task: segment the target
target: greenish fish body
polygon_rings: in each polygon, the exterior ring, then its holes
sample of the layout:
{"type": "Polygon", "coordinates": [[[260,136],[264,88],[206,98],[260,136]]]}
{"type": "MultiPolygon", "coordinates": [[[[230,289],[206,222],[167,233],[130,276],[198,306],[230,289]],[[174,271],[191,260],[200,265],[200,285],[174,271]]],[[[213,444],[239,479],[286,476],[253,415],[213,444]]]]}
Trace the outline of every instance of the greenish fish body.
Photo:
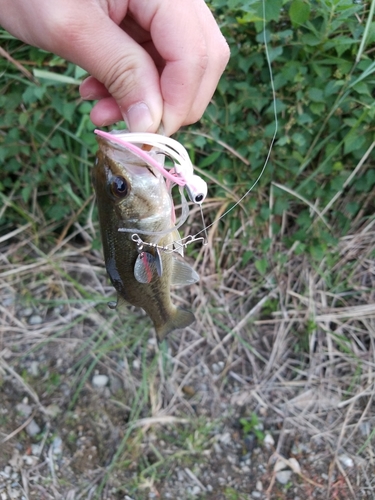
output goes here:
{"type": "MultiPolygon", "coordinates": [[[[142,308],[152,320],[160,341],[171,331],[190,325],[195,319],[193,313],[176,307],[171,301],[170,290],[172,284],[191,284],[199,279],[197,273],[174,253],[158,250],[150,245],[172,248],[176,234],[172,220],[173,203],[162,174],[146,164],[127,150],[103,138],[98,137],[99,148],[93,171],[93,182],[96,194],[106,270],[118,294],[117,307],[122,301],[142,308]],[[134,240],[134,235],[139,235],[144,243],[144,253],[134,240]],[[132,231],[119,232],[121,227],[132,231]]],[[[154,157],[161,161],[162,154],[154,157]]]]}

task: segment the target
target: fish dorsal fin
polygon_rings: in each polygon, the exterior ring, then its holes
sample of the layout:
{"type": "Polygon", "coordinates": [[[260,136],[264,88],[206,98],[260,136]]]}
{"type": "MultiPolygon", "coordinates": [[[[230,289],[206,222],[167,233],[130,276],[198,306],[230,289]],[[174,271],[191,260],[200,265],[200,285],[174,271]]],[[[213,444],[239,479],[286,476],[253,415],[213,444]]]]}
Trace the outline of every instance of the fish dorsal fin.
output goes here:
{"type": "Polygon", "coordinates": [[[199,279],[199,275],[190,265],[183,261],[177,258],[173,257],[172,260],[172,266],[171,283],[172,285],[181,286],[190,285],[196,283],[199,279]]]}

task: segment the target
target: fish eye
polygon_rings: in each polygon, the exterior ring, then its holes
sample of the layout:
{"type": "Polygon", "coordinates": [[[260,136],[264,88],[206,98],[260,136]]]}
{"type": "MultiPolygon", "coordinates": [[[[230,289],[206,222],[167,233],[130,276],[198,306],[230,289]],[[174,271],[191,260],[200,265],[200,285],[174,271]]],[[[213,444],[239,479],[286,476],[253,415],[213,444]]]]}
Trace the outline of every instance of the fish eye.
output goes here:
{"type": "Polygon", "coordinates": [[[118,198],[122,198],[126,196],[128,193],[128,184],[126,180],[122,177],[118,176],[112,178],[111,183],[111,190],[114,196],[118,198]]]}
{"type": "Polygon", "coordinates": [[[203,201],[204,197],[204,195],[203,194],[199,194],[197,195],[196,195],[194,199],[196,203],[199,203],[203,201]]]}

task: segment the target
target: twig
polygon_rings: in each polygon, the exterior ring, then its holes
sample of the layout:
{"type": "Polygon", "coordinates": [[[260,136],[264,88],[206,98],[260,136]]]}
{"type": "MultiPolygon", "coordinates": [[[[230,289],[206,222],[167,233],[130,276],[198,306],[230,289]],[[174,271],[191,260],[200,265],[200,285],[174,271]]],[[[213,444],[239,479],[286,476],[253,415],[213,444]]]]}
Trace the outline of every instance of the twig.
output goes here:
{"type": "Polygon", "coordinates": [[[35,415],[35,410],[27,419],[27,420],[16,429],[5,437],[1,442],[1,444],[3,444],[11,439],[24,429],[33,419],[35,415]]]}
{"type": "Polygon", "coordinates": [[[199,480],[189,468],[186,468],[184,469],[187,475],[204,491],[207,491],[206,488],[199,480]]]}
{"type": "Polygon", "coordinates": [[[4,48],[0,47],[0,56],[4,57],[6,59],[10,62],[22,73],[30,80],[34,82],[36,81],[34,77],[30,71],[29,71],[21,64],[10,55],[4,48]]]}

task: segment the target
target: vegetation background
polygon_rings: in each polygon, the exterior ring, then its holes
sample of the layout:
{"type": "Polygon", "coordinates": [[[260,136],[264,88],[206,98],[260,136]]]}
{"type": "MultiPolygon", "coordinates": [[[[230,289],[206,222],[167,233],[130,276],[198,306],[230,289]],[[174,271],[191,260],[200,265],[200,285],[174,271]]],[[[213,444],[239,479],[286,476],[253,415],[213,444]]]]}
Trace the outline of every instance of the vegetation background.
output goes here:
{"type": "MultiPolygon", "coordinates": [[[[262,171],[275,129],[271,82],[263,39],[266,35],[276,94],[278,133],[266,170],[252,192],[222,220],[211,227],[208,246],[187,252],[202,277],[200,284],[174,294],[174,301],[192,305],[198,318],[197,324],[157,347],[148,318],[138,311],[116,314],[105,307],[113,292],[104,272],[93,191],[90,178],[96,144],[89,113],[92,105],[79,99],[78,86],[85,72],[56,56],[23,44],[0,29],[0,242],[2,250],[0,276],[0,440],[0,468],[18,475],[0,484],[0,491],[29,498],[206,498],[218,499],[282,498],[375,498],[373,452],[375,415],[373,399],[375,310],[374,219],[375,163],[375,1],[331,0],[265,0],[267,30],[263,32],[263,3],[251,0],[213,0],[209,3],[231,47],[231,60],[202,121],[176,134],[209,184],[209,197],[204,208],[207,225],[213,222],[245,193],[262,171]],[[94,375],[106,374],[105,388],[93,385],[94,375]],[[281,468],[291,472],[284,484],[277,475],[281,468]],[[35,422],[39,429],[34,435],[27,426],[35,422]]],[[[200,230],[198,215],[193,210],[185,234],[200,230]]]]}

